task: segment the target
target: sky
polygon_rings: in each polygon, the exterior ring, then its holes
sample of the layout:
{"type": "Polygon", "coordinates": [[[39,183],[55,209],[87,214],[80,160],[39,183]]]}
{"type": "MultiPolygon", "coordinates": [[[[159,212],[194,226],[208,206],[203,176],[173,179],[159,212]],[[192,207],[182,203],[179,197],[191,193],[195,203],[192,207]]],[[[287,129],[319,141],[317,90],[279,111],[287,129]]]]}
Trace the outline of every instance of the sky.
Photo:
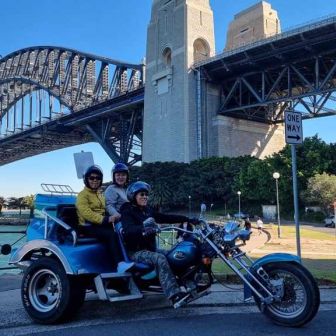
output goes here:
{"type": "MultiPolygon", "coordinates": [[[[146,32],[150,17],[152,0],[36,0],[32,1],[22,0],[0,0],[0,25],[2,33],[0,39],[0,53],[3,57],[12,52],[26,47],[42,45],[50,45],[67,47],[94,54],[133,63],[140,63],[146,52],[146,32]]],[[[68,184],[76,191],[80,191],[83,185],[82,180],[78,179],[74,163],[73,154],[82,151],[89,151],[93,153],[95,163],[102,167],[104,174],[104,181],[110,181],[111,171],[113,163],[98,144],[90,143],[43,154],[18,161],[0,167],[0,196],[7,197],[11,196],[18,197],[41,192],[40,183],[68,184]]],[[[313,20],[317,20],[329,15],[336,15],[336,0],[268,0],[273,9],[277,10],[281,23],[282,30],[286,30],[313,20]]],[[[255,4],[258,0],[209,0],[214,13],[216,46],[216,52],[220,53],[223,49],[225,44],[227,27],[235,14],[255,4]]],[[[328,143],[336,143],[336,116],[332,116],[302,122],[304,136],[312,136],[316,134],[328,143]]]]}

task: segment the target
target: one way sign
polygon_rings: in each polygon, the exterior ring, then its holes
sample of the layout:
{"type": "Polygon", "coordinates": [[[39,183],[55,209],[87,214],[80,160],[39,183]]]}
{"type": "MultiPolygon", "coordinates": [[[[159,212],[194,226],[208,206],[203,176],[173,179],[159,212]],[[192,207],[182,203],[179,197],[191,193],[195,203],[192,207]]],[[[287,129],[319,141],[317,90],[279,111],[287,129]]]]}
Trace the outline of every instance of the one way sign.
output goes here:
{"type": "Polygon", "coordinates": [[[302,144],[303,140],[302,125],[302,117],[301,113],[285,111],[285,140],[287,144],[302,144]]]}

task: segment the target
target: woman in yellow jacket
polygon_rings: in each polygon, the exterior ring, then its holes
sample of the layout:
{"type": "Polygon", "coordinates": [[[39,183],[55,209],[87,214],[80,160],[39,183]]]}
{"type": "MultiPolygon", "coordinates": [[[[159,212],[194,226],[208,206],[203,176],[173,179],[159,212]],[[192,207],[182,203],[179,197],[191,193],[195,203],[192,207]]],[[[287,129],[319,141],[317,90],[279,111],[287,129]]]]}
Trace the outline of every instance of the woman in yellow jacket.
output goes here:
{"type": "Polygon", "coordinates": [[[117,268],[118,272],[124,272],[131,267],[132,267],[134,263],[124,263],[117,235],[114,229],[114,223],[116,219],[115,215],[107,216],[105,210],[105,196],[99,191],[102,184],[103,176],[101,169],[97,166],[91,166],[86,171],[84,175],[84,181],[85,187],[77,196],[76,206],[79,219],[80,230],[85,236],[97,238],[97,239],[105,244],[111,258],[112,265],[114,269],[117,268]]]}

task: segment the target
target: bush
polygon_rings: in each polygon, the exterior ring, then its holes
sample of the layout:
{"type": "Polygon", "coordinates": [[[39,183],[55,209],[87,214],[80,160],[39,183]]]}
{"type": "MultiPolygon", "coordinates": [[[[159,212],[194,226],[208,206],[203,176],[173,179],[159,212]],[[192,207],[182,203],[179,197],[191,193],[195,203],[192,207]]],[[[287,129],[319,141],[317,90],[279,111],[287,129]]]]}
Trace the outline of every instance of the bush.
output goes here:
{"type": "Polygon", "coordinates": [[[310,222],[323,222],[324,218],[326,217],[324,213],[320,211],[316,212],[308,212],[304,213],[301,217],[301,220],[304,220],[310,222]]]}

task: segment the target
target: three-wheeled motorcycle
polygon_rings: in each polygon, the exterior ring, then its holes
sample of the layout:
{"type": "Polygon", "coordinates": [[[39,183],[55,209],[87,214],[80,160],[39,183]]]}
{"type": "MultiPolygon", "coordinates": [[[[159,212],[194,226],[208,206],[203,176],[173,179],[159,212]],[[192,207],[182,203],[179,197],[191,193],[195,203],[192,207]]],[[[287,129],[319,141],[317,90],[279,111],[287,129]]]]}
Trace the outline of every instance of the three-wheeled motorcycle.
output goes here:
{"type": "MultiPolygon", "coordinates": [[[[156,271],[148,265],[137,263],[128,273],[117,273],[112,270],[104,246],[94,239],[80,236],[77,229],[78,221],[75,205],[75,195],[37,195],[35,207],[40,208],[40,214],[33,218],[27,230],[27,242],[11,254],[10,263],[24,269],[21,292],[23,306],[32,319],[39,323],[48,324],[60,322],[72,318],[85,300],[86,292],[90,290],[98,294],[99,299],[114,302],[143,298],[143,293],[160,290],[156,271]]],[[[160,230],[180,230],[188,234],[189,238],[172,246],[165,254],[180,286],[187,294],[186,304],[208,294],[213,283],[211,268],[213,259],[219,259],[235,272],[244,285],[244,293],[246,297],[252,296],[261,312],[277,324],[292,327],[300,327],[312,320],[318,311],[320,300],[319,289],[312,275],[301,263],[297,256],[284,253],[270,254],[254,261],[240,248],[249,240],[251,232],[240,228],[239,223],[233,221],[222,225],[208,224],[206,220],[201,220],[192,232],[174,227],[167,227],[160,230]]],[[[125,260],[129,259],[124,245],[121,227],[116,225],[125,260]]]]}

